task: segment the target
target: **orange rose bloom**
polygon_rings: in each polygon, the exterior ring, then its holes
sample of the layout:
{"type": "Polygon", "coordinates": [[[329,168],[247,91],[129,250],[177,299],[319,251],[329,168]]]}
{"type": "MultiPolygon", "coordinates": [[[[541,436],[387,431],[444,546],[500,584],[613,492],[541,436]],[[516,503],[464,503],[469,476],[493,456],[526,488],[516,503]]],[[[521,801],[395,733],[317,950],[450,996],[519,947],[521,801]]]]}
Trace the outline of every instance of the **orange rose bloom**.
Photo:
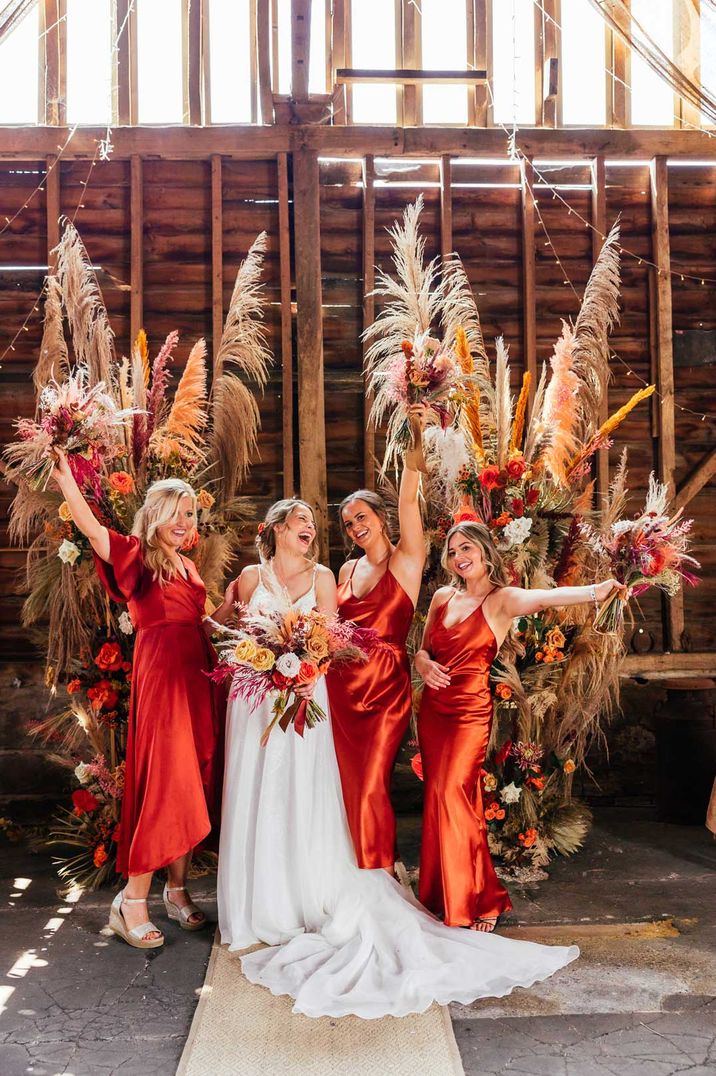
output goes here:
{"type": "Polygon", "coordinates": [[[81,682],[78,678],[74,678],[68,682],[66,689],[67,693],[71,695],[77,693],[81,690],[81,682]]]}
{"type": "Polygon", "coordinates": [[[197,503],[200,508],[204,510],[207,510],[211,508],[215,502],[214,496],[206,489],[201,489],[197,496],[197,503]]]}
{"type": "Polygon", "coordinates": [[[126,495],[135,492],[135,483],[133,478],[127,471],[118,471],[109,474],[109,482],[111,489],[122,495],[126,495]]]}
{"type": "Polygon", "coordinates": [[[512,698],[513,694],[512,688],[508,685],[504,683],[499,683],[496,687],[495,692],[501,699],[508,700],[512,698]]]}
{"type": "Polygon", "coordinates": [[[570,774],[574,772],[576,768],[575,762],[571,759],[566,759],[563,765],[563,771],[568,774],[570,774]]]}
{"type": "Polygon", "coordinates": [[[117,671],[122,667],[123,661],[121,649],[116,642],[107,642],[102,645],[99,652],[94,659],[96,665],[104,671],[117,671]]]}
{"type": "Polygon", "coordinates": [[[299,684],[305,684],[312,683],[318,677],[318,669],[316,665],[308,661],[302,661],[295,682],[299,684]]]}
{"type": "Polygon", "coordinates": [[[198,530],[194,528],[183,546],[181,547],[182,551],[189,551],[195,548],[200,539],[198,530]]]}
{"type": "Polygon", "coordinates": [[[102,679],[87,690],[87,696],[91,703],[93,710],[97,711],[102,710],[112,711],[117,705],[119,698],[118,692],[112,686],[111,682],[106,679],[102,679]]]}
{"type": "Polygon", "coordinates": [[[109,857],[103,844],[99,844],[94,851],[93,860],[95,867],[101,867],[109,857]]]}
{"type": "Polygon", "coordinates": [[[509,476],[514,479],[520,479],[526,470],[526,464],[523,456],[519,455],[508,461],[506,470],[509,476]]]}

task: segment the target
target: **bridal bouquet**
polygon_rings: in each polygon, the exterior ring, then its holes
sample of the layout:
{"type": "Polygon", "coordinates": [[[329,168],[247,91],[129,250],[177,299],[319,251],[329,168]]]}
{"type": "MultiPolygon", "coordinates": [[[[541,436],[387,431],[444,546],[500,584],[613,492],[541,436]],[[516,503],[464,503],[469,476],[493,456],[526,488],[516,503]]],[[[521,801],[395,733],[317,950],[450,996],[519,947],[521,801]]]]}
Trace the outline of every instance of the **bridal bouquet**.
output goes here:
{"type": "MultiPolygon", "coordinates": [[[[666,486],[658,482],[651,474],[644,510],[634,519],[613,521],[606,534],[602,534],[586,523],[581,524],[581,532],[591,548],[609,562],[613,575],[636,595],[653,586],[673,595],[678,592],[684,582],[694,585],[699,579],[688,569],[701,566],[687,551],[693,521],[681,518],[681,511],[670,517],[668,513],[668,492],[666,486]]],[[[598,633],[609,634],[619,632],[623,624],[625,600],[619,592],[614,592],[605,602],[595,618],[593,626],[598,633]]]]}
{"type": "Polygon", "coordinates": [[[296,688],[315,683],[319,676],[325,674],[332,663],[368,659],[367,649],[372,645],[372,633],[358,627],[351,622],[313,610],[308,612],[274,610],[268,612],[248,611],[244,606],[240,611],[240,625],[236,630],[224,629],[228,643],[219,646],[219,663],[211,675],[217,680],[231,679],[230,698],[240,697],[253,710],[273,693],[272,719],[262,735],[261,746],[265,746],[276,724],[285,732],[291,723],[299,736],[327,716],[316,700],[302,698],[296,694],[296,688]]]}
{"type": "Polygon", "coordinates": [[[99,498],[101,492],[99,474],[104,462],[126,452],[125,421],[137,411],[134,407],[119,408],[102,381],[89,386],[87,370],[80,365],[64,382],[50,381],[39,396],[39,419],[20,418],[16,423],[19,440],[8,448],[7,454],[18,475],[25,477],[34,490],[46,490],[55,461],[53,449],[60,449],[67,454],[68,463],[79,486],[88,486],[99,498]]]}

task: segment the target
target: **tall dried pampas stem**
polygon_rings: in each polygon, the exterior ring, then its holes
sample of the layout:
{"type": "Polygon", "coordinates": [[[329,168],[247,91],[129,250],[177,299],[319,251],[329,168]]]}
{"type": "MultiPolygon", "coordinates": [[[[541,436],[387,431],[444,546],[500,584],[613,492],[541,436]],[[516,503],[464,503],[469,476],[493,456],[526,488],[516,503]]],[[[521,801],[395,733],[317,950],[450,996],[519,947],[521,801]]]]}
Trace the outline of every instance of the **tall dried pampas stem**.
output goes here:
{"type": "Polygon", "coordinates": [[[58,381],[62,380],[69,368],[67,343],[64,337],[61,288],[56,276],[52,275],[47,277],[46,288],[44,326],[39,356],[33,374],[33,381],[37,396],[53,377],[58,381]]]}
{"type": "Polygon", "coordinates": [[[266,344],[265,330],[263,325],[264,305],[263,287],[261,280],[264,256],[267,244],[267,235],[263,231],[255,239],[238,271],[214,367],[214,379],[218,380],[224,372],[226,364],[230,363],[259,385],[264,386],[268,377],[268,367],[272,360],[266,344]]]}
{"type": "Polygon", "coordinates": [[[90,386],[102,380],[108,388],[112,385],[114,362],[114,335],[109,324],[107,313],[95,273],[84,245],[74,225],[66,219],[63,235],[57,248],[57,278],[64,302],[76,360],[88,367],[90,386]]]}

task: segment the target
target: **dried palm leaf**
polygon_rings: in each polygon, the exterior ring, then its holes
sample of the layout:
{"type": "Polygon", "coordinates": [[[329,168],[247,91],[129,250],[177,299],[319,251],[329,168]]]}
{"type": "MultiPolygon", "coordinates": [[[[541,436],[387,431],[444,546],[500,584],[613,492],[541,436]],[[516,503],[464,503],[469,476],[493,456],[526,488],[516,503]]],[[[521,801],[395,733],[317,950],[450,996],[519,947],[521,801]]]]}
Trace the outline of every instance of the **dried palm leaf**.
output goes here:
{"type": "Polygon", "coordinates": [[[54,376],[59,381],[69,370],[68,351],[63,329],[62,296],[60,285],[56,276],[52,275],[47,277],[46,286],[44,326],[39,356],[33,374],[33,382],[37,396],[54,376]]]}
{"type": "Polygon", "coordinates": [[[224,372],[226,365],[230,363],[261,387],[265,386],[268,376],[268,368],[272,361],[272,357],[266,345],[266,336],[263,322],[265,302],[261,280],[264,256],[267,244],[267,235],[263,231],[255,239],[238,271],[223,331],[214,366],[214,380],[218,381],[224,372]]]}
{"type": "Polygon", "coordinates": [[[26,547],[42,522],[46,519],[55,517],[62,499],[60,494],[49,489],[43,492],[32,490],[26,482],[22,481],[10,506],[8,532],[11,543],[26,547]]]}
{"type": "Polygon", "coordinates": [[[560,804],[555,810],[543,816],[542,822],[543,834],[546,844],[557,853],[563,855],[570,855],[576,853],[583,845],[591,825],[592,815],[587,805],[581,802],[569,802],[560,804]]]}
{"type": "Polygon", "coordinates": [[[90,386],[102,381],[109,390],[113,386],[114,357],[114,335],[109,324],[107,313],[96,276],[84,245],[74,225],[66,219],[63,235],[57,248],[57,278],[67,314],[76,361],[87,366],[90,386]]]}

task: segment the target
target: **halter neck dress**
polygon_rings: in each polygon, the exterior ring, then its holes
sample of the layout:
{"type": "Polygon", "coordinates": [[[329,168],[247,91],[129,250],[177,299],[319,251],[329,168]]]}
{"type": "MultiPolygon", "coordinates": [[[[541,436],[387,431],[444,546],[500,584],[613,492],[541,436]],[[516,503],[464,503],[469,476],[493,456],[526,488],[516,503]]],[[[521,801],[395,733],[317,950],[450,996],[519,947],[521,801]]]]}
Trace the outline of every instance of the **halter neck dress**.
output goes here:
{"type": "Polygon", "coordinates": [[[338,608],[342,617],[377,632],[381,640],[367,663],[356,663],[329,671],[327,681],[332,713],[335,744],[348,820],[359,866],[368,869],[393,867],[395,858],[395,817],[390,800],[390,782],[397,753],[410,719],[412,697],[409,661],[405,644],[414,616],[413,603],[389,567],[371,590],[359,598],[352,590],[356,561],[347,580],[338,587],[338,608]]]}
{"type": "Polygon", "coordinates": [[[420,865],[419,895],[421,902],[449,926],[468,926],[480,918],[495,917],[512,906],[508,894],[496,876],[488,846],[479,775],[486,756],[493,716],[493,705],[489,682],[490,669],[498,648],[483,611],[484,601],[465,618],[448,627],[444,623],[453,594],[438,610],[427,643],[432,659],[449,669],[450,686],[435,690],[425,685],[418,720],[418,734],[424,775],[424,810],[420,865]]]}

